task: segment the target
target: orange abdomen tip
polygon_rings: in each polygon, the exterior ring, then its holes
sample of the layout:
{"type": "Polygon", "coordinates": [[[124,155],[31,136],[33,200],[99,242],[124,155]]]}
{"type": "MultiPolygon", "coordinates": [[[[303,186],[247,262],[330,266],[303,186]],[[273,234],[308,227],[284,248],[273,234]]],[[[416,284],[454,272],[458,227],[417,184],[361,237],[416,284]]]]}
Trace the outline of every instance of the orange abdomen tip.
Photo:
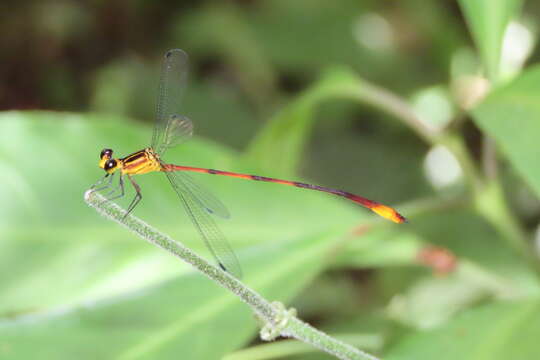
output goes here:
{"type": "Polygon", "coordinates": [[[395,210],[393,208],[380,204],[378,204],[371,207],[371,210],[379,215],[396,223],[403,223],[407,222],[406,218],[404,217],[395,210]]]}

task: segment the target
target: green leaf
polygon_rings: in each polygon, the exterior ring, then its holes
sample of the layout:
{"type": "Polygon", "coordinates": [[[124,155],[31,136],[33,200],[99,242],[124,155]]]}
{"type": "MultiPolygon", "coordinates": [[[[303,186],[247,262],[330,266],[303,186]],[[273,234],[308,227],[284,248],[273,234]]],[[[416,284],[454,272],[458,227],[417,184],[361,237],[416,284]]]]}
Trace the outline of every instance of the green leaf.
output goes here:
{"type": "Polygon", "coordinates": [[[291,176],[296,172],[307,140],[310,135],[313,124],[315,107],[322,102],[336,98],[356,99],[361,96],[361,82],[352,71],[345,69],[335,69],[328,72],[317,82],[271,118],[266,126],[253,141],[246,156],[248,160],[258,163],[264,169],[274,169],[282,176],[291,176]]]}
{"type": "Polygon", "coordinates": [[[471,33],[478,48],[488,76],[494,82],[498,81],[499,66],[502,44],[504,33],[509,22],[517,13],[521,7],[521,0],[459,0],[461,7],[466,19],[471,33]]]}
{"type": "MultiPolygon", "coordinates": [[[[186,274],[157,284],[142,291],[127,291],[120,296],[110,297],[97,301],[52,310],[44,314],[23,316],[11,321],[7,320],[0,322],[0,358],[5,359],[41,358],[68,359],[76,352],[80,359],[114,358],[123,359],[174,359],[181,353],[183,359],[215,359],[238,347],[254,333],[256,322],[248,308],[234,296],[197,274],[186,274]],[[235,331],[229,331],[233,323],[235,331]]],[[[328,248],[330,236],[309,237],[275,245],[269,244],[259,248],[254,256],[244,263],[249,271],[247,283],[272,299],[288,299],[320,270],[323,255],[328,248]],[[276,264],[272,259],[280,259],[280,264],[276,264]]]]}
{"type": "MultiPolygon", "coordinates": [[[[119,157],[148,145],[151,133],[150,129],[116,117],[39,112],[9,112],[0,114],[0,215],[0,358],[73,358],[74,354],[83,358],[176,358],[180,352],[184,359],[218,358],[249,340],[255,329],[255,322],[247,307],[230,294],[197,274],[190,273],[186,266],[164,252],[145,243],[124,229],[101,218],[82,201],[83,192],[104,173],[97,166],[99,152],[105,147],[112,148],[119,157]]],[[[287,302],[331,260],[331,250],[345,233],[360,221],[374,215],[330,196],[283,186],[214,176],[201,176],[201,180],[227,204],[233,216],[231,220],[218,222],[243,264],[247,284],[269,299],[287,302]]],[[[199,252],[208,254],[163,176],[158,173],[135,178],[143,189],[143,201],[135,211],[138,216],[199,252]]],[[[249,166],[230,150],[196,138],[168,154],[165,160],[197,166],[256,173],[256,166],[249,166]]],[[[124,205],[131,200],[132,192],[126,196],[124,205]]]]}
{"type": "Polygon", "coordinates": [[[403,360],[407,359],[424,360],[432,359],[445,360],[459,359],[464,360],[530,360],[538,357],[538,338],[540,334],[540,301],[536,300],[519,302],[494,304],[480,307],[463,313],[445,325],[433,330],[420,332],[406,336],[383,357],[387,360],[403,360]]]}
{"type": "Polygon", "coordinates": [[[478,106],[471,112],[477,125],[494,139],[500,148],[518,172],[531,186],[535,190],[537,195],[540,195],[540,164],[538,160],[540,156],[540,148],[537,143],[540,138],[540,104],[538,100],[540,93],[540,67],[536,65],[505,86],[494,91],[478,106]]]}

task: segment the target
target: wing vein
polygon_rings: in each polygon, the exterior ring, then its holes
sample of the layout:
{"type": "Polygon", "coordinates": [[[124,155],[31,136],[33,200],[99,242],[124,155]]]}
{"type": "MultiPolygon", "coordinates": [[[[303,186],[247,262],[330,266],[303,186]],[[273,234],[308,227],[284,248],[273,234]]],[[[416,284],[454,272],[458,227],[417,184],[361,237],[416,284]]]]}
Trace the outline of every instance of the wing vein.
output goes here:
{"type": "Polygon", "coordinates": [[[165,172],[175,191],[181,200],[191,220],[194,224],[203,240],[220,267],[238,278],[242,278],[242,271],[238,260],[232,249],[210,215],[197,199],[193,197],[183,184],[176,181],[175,173],[169,172],[165,172]]]}

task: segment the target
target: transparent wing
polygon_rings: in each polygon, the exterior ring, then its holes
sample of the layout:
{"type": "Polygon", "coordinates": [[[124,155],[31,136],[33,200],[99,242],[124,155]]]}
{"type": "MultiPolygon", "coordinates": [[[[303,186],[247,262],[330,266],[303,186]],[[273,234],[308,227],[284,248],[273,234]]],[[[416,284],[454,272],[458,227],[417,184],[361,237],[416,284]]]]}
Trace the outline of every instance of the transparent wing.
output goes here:
{"type": "Polygon", "coordinates": [[[163,133],[160,137],[160,143],[152,146],[158,155],[163,155],[167,149],[175,146],[181,143],[190,138],[193,132],[193,126],[191,121],[189,118],[173,114],[169,118],[163,131],[163,133]]]}
{"type": "Polygon", "coordinates": [[[194,198],[183,184],[177,180],[177,173],[169,172],[165,173],[182,202],[187,212],[200,234],[211,253],[220,267],[231,274],[240,279],[242,276],[242,270],[237,258],[232,249],[208,212],[202,207],[200,202],[194,198]]]}
{"type": "Polygon", "coordinates": [[[196,201],[210,214],[216,215],[222,218],[229,218],[230,214],[225,205],[208,190],[194,180],[191,176],[184,172],[168,172],[169,179],[177,192],[180,191],[186,193],[196,201]]]}
{"type": "Polygon", "coordinates": [[[151,145],[154,150],[160,155],[167,149],[180,143],[190,137],[192,133],[192,124],[190,120],[179,115],[181,112],[181,99],[184,92],[187,80],[188,68],[188,55],[183,51],[179,49],[172,49],[165,54],[162,64],[156,111],[156,120],[151,145]]]}

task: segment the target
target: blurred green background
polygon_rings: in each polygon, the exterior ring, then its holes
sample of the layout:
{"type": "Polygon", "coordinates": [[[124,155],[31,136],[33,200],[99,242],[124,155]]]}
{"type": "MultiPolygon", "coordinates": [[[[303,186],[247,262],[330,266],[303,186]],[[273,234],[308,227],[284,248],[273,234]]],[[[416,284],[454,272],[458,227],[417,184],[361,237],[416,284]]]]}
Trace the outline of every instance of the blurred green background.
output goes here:
{"type": "MultiPolygon", "coordinates": [[[[299,180],[349,191],[396,207],[410,222],[404,225],[392,224],[347,201],[324,194],[271,184],[199,175],[193,175],[227,205],[233,218],[218,222],[242,262],[246,284],[268,298],[297,308],[300,317],[336,337],[385,359],[540,359],[536,338],[540,335],[540,266],[538,260],[540,201],[540,68],[535,65],[540,54],[536,46],[540,12],[538,2],[513,0],[409,1],[238,0],[234,1],[3,1],[0,5],[0,265],[0,359],[326,359],[331,357],[292,340],[263,344],[257,339],[258,324],[246,305],[182,263],[98,215],[83,202],[82,194],[104,174],[97,164],[100,150],[109,146],[121,157],[150,144],[161,58],[167,49],[182,48],[191,56],[190,79],[183,102],[185,114],[195,122],[195,138],[167,154],[168,162],[299,180]]],[[[164,178],[158,173],[138,178],[145,197],[135,214],[205,256],[209,256],[164,178]]]]}

